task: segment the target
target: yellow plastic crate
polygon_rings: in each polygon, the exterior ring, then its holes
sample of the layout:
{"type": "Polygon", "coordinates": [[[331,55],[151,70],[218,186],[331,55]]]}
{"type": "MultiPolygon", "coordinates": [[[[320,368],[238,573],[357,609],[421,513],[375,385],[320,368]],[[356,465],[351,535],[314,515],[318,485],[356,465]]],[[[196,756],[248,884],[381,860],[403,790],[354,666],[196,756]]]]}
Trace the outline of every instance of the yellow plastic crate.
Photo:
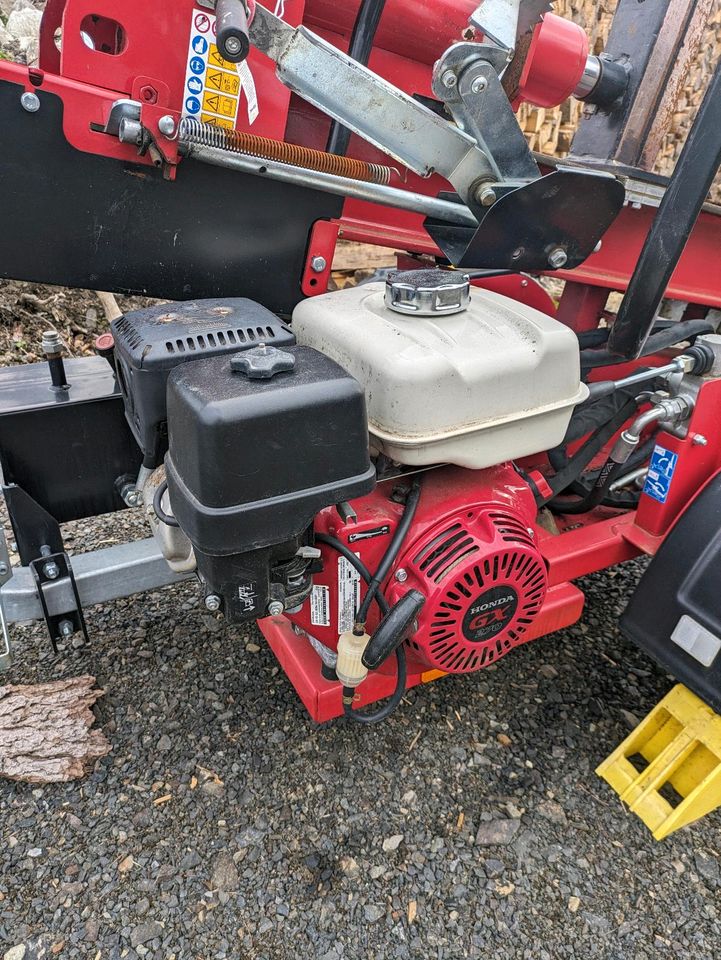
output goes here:
{"type": "Polygon", "coordinates": [[[703,817],[721,804],[721,717],[683,685],[677,685],[647,716],[622,744],[597,768],[596,773],[606,781],[620,797],[621,801],[649,827],[655,839],[661,840],[679,828],[703,817]]]}

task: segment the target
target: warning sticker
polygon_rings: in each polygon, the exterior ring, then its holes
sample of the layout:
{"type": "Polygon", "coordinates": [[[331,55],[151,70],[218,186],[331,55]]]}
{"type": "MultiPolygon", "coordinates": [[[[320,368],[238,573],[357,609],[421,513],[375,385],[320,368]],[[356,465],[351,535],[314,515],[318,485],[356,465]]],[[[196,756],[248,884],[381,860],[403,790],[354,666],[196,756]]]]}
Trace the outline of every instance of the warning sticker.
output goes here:
{"type": "Polygon", "coordinates": [[[311,623],[316,626],[330,627],[330,590],[328,586],[322,585],[313,585],[310,599],[311,603],[311,623]]]}
{"type": "Polygon", "coordinates": [[[360,575],[356,570],[342,555],[338,560],[338,633],[352,631],[356,612],[360,604],[360,575]]]}
{"type": "Polygon", "coordinates": [[[191,13],[190,37],[185,82],[185,92],[183,115],[199,117],[205,122],[235,130],[243,93],[246,106],[248,123],[252,125],[260,114],[254,79],[248,63],[235,64],[225,60],[221,55],[214,40],[216,32],[216,18],[214,13],[196,10],[191,13]]]}
{"type": "Polygon", "coordinates": [[[666,502],[675,470],[678,462],[678,454],[656,444],[652,457],[643,492],[662,504],[666,502]]]}
{"type": "Polygon", "coordinates": [[[225,117],[233,118],[237,113],[237,100],[234,98],[215,93],[206,92],[203,99],[203,109],[225,117]]]}
{"type": "Polygon", "coordinates": [[[222,70],[214,70],[208,69],[205,79],[206,88],[216,90],[234,97],[238,97],[240,90],[240,77],[236,74],[232,74],[222,70]]]}

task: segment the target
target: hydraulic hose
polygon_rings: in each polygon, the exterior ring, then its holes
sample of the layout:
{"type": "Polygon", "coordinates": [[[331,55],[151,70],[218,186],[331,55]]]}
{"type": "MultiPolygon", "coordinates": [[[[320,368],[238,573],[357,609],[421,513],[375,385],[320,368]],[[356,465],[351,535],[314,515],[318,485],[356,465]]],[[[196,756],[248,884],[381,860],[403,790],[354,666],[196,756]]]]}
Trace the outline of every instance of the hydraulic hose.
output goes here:
{"type": "MultiPolygon", "coordinates": [[[[716,328],[710,321],[702,319],[679,321],[648,337],[641,353],[640,357],[646,357],[685,341],[691,340],[700,335],[716,332],[716,328]]],[[[583,349],[580,354],[582,367],[584,371],[610,365],[616,365],[624,361],[607,349],[583,349]]]]}
{"type": "Polygon", "coordinates": [[[544,498],[538,504],[539,508],[551,503],[555,507],[555,498],[564,491],[575,481],[580,477],[584,470],[593,459],[636,410],[637,404],[635,398],[629,398],[625,404],[616,412],[610,420],[588,439],[576,453],[557,474],[548,481],[552,492],[551,496],[544,498]]]}
{"type": "Polygon", "coordinates": [[[356,621],[362,625],[366,622],[369,608],[382,583],[386,577],[399,552],[412,523],[418,506],[421,490],[420,480],[416,478],[413,482],[407,498],[403,514],[389,545],[372,579],[365,597],[360,606],[356,616],[356,621]]]}
{"type": "MultiPolygon", "coordinates": [[[[362,0],[354,25],[349,46],[349,55],[355,60],[363,65],[367,66],[374,43],[377,30],[385,5],[385,0],[362,0]]],[[[333,120],[330,130],[326,148],[328,153],[344,156],[347,152],[349,144],[351,132],[337,121],[333,120]]]]}

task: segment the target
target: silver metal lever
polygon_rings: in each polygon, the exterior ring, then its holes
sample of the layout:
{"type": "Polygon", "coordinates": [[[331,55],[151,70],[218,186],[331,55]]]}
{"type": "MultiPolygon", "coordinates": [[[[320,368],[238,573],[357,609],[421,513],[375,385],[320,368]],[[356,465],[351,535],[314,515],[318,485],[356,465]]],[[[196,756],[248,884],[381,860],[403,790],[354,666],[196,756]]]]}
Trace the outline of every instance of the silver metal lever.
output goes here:
{"type": "Polygon", "coordinates": [[[276,63],[277,76],[285,86],[378,148],[423,177],[438,173],[451,183],[464,201],[473,203],[473,187],[479,180],[495,178],[495,166],[471,134],[450,123],[304,27],[292,27],[258,4],[250,32],[251,42],[276,63]]]}

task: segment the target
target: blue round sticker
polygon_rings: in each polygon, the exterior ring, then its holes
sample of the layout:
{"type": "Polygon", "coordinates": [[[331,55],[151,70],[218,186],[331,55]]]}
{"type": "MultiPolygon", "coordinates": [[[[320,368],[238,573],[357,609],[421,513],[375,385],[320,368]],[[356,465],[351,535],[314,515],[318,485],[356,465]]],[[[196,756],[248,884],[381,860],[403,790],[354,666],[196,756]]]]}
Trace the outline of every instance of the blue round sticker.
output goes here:
{"type": "Polygon", "coordinates": [[[202,82],[199,77],[193,76],[188,80],[187,87],[189,91],[193,94],[199,94],[202,92],[203,86],[202,82]]]}
{"type": "Polygon", "coordinates": [[[208,48],[208,41],[203,37],[197,34],[193,39],[191,44],[194,51],[198,54],[203,55],[207,52],[208,48]]]}
{"type": "Polygon", "coordinates": [[[186,110],[191,114],[196,114],[200,111],[201,107],[200,101],[194,97],[188,97],[185,102],[186,110]]]}
{"type": "Polygon", "coordinates": [[[193,57],[190,61],[189,65],[192,72],[197,75],[204,73],[205,69],[205,61],[200,57],[193,57]]]}

